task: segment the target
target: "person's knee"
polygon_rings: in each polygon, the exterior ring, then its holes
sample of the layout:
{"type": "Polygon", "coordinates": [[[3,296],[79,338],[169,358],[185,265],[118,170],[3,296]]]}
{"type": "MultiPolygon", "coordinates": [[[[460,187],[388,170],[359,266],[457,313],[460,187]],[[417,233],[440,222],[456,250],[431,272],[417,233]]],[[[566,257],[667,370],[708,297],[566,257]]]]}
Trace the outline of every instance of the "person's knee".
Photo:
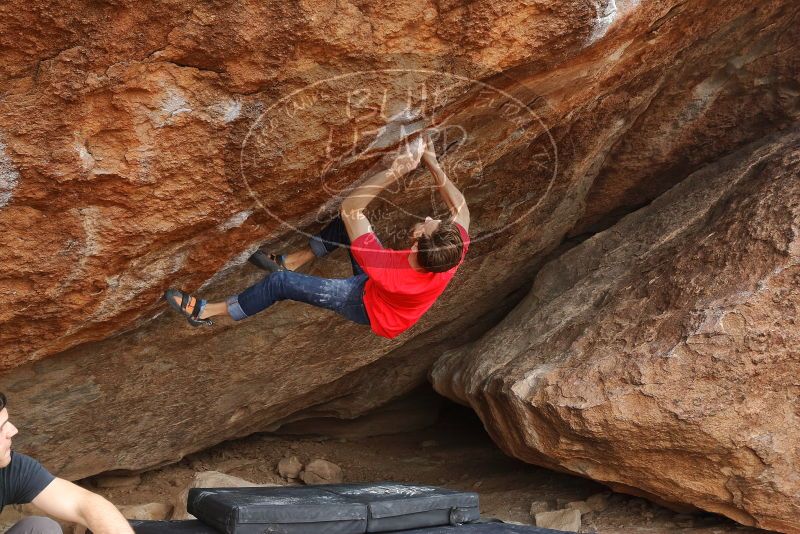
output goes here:
{"type": "Polygon", "coordinates": [[[61,526],[54,520],[46,517],[36,516],[32,516],[23,519],[18,522],[7,531],[7,534],[62,534],[61,526]]]}
{"type": "Polygon", "coordinates": [[[282,271],[277,271],[269,275],[269,283],[272,285],[281,285],[285,284],[289,275],[290,271],[280,270],[282,271]]]}
{"type": "Polygon", "coordinates": [[[283,300],[289,277],[291,273],[290,271],[276,271],[269,275],[267,283],[264,287],[265,297],[271,300],[283,300]]]}

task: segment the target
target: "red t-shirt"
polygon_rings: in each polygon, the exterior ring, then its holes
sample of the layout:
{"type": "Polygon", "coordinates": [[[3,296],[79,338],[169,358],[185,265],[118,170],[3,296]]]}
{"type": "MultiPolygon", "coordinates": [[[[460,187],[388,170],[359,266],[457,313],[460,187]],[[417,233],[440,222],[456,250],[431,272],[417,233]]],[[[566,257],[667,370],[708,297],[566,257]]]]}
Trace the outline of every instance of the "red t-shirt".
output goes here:
{"type": "Polygon", "coordinates": [[[356,260],[369,277],[365,285],[364,302],[370,321],[372,330],[378,335],[389,338],[394,338],[415,324],[424,313],[429,309],[444,290],[463,260],[469,245],[469,237],[467,231],[457,223],[463,242],[462,258],[456,266],[445,272],[437,273],[416,271],[409,265],[408,260],[411,249],[395,250],[383,248],[374,233],[360,235],[351,245],[351,250],[356,260]]]}

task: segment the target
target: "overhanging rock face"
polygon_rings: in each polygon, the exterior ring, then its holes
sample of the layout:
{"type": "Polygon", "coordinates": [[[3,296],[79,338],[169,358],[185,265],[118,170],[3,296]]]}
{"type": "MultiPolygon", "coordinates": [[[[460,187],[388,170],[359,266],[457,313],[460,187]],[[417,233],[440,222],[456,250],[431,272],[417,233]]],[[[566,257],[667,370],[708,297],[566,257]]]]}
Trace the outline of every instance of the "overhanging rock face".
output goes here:
{"type": "Polygon", "coordinates": [[[719,512],[745,524],[788,532],[800,532],[800,487],[796,467],[800,461],[800,403],[800,331],[797,324],[800,298],[800,132],[733,155],[692,175],[649,205],[543,266],[528,297],[488,334],[467,349],[456,349],[437,361],[431,374],[437,391],[475,408],[496,442],[509,454],[527,461],[578,473],[626,491],[719,512]]]}
{"type": "MultiPolygon", "coordinates": [[[[797,7],[789,0],[749,6],[735,1],[573,2],[445,2],[421,11],[414,5],[300,3],[97,3],[7,2],[0,6],[0,99],[0,388],[8,393],[21,434],[16,443],[64,477],[75,478],[113,469],[140,469],[171,461],[224,440],[308,417],[352,417],[418,386],[440,353],[477,337],[564,238],[598,230],[661,194],[693,170],[798,119],[797,7]],[[169,286],[201,290],[212,299],[241,290],[260,276],[243,261],[260,242],[290,249],[335,209],[337,197],[401,144],[402,135],[444,119],[462,135],[442,161],[466,191],[473,217],[473,248],[453,284],[420,324],[396,340],[386,341],[325,312],[287,303],[237,325],[223,322],[208,330],[193,330],[164,310],[158,296],[169,286]]],[[[437,208],[425,187],[390,195],[372,214],[384,236],[437,208]]],[[[311,273],[345,276],[347,263],[340,257],[313,265],[311,273]]],[[[410,185],[429,183],[422,173],[410,185]]]]}

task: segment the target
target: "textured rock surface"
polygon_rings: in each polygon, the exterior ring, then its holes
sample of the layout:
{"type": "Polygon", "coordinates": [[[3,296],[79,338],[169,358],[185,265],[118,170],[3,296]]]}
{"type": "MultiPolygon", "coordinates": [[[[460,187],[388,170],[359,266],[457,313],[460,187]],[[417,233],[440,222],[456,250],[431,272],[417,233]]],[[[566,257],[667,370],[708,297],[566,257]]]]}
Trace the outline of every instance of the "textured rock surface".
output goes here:
{"type": "MultiPolygon", "coordinates": [[[[168,462],[226,439],[312,417],[353,417],[413,389],[424,380],[430,363],[442,352],[474,338],[504,312],[512,296],[564,238],[607,225],[620,213],[649,201],[698,166],[798,119],[797,8],[791,0],[746,5],[735,1],[526,2],[507,0],[431,4],[312,2],[103,3],[4,2],[0,7],[0,186],[0,388],[10,394],[12,414],[22,431],[15,443],[64,477],[77,478],[112,469],[139,469],[168,462]],[[220,297],[241,289],[259,276],[242,261],[260,242],[298,244],[296,233],[279,225],[262,207],[303,229],[316,230],[316,212],[334,204],[319,180],[330,146],[340,155],[357,131],[386,125],[387,117],[361,114],[362,124],[343,116],[342,105],[317,101],[302,117],[282,116],[281,128],[248,145],[248,131],[271,104],[314,81],[352,71],[403,67],[451,72],[485,81],[529,105],[552,135],[514,137],[513,108],[499,107],[473,88],[449,93],[436,112],[468,130],[467,154],[479,154],[481,173],[463,170],[476,239],[468,261],[440,303],[411,331],[391,343],[321,311],[289,303],[240,324],[221,323],[211,330],[191,330],[156,302],[165,287],[204,288],[204,296],[220,297]]],[[[335,176],[343,185],[356,181],[372,162],[339,160],[335,176]]],[[[339,258],[315,264],[311,272],[334,276],[347,272],[339,258]]],[[[384,75],[359,88],[379,93],[388,79],[384,75]]],[[[381,233],[410,217],[383,218],[381,233]]],[[[424,209],[420,192],[400,205],[424,209]]],[[[391,146],[398,138],[396,121],[382,141],[391,146]]],[[[343,81],[333,89],[345,94],[354,88],[343,81]]],[[[411,104],[419,107],[423,95],[417,90],[411,104]]]]}
{"type": "Polygon", "coordinates": [[[650,204],[542,267],[528,296],[499,326],[468,348],[452,351],[436,362],[432,375],[435,389],[476,409],[496,442],[509,454],[527,461],[580,474],[609,484],[613,488],[718,512],[746,524],[788,532],[800,532],[800,485],[796,467],[800,461],[800,329],[797,322],[800,300],[800,132],[735,154],[692,175],[650,204]]]}
{"type": "Polygon", "coordinates": [[[574,509],[565,509],[561,510],[540,512],[535,515],[535,524],[540,527],[569,532],[578,532],[581,526],[581,511],[574,509]]]}

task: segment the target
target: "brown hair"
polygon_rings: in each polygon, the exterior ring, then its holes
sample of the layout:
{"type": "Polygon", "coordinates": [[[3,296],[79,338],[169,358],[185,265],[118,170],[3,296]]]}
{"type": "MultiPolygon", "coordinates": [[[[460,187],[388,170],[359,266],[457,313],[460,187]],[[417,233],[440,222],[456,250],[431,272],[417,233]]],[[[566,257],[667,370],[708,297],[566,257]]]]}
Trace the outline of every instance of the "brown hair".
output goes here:
{"type": "Polygon", "coordinates": [[[450,220],[443,220],[430,236],[423,235],[417,240],[418,250],[418,262],[427,272],[445,272],[457,266],[462,257],[463,247],[463,240],[457,224],[450,220]]]}

